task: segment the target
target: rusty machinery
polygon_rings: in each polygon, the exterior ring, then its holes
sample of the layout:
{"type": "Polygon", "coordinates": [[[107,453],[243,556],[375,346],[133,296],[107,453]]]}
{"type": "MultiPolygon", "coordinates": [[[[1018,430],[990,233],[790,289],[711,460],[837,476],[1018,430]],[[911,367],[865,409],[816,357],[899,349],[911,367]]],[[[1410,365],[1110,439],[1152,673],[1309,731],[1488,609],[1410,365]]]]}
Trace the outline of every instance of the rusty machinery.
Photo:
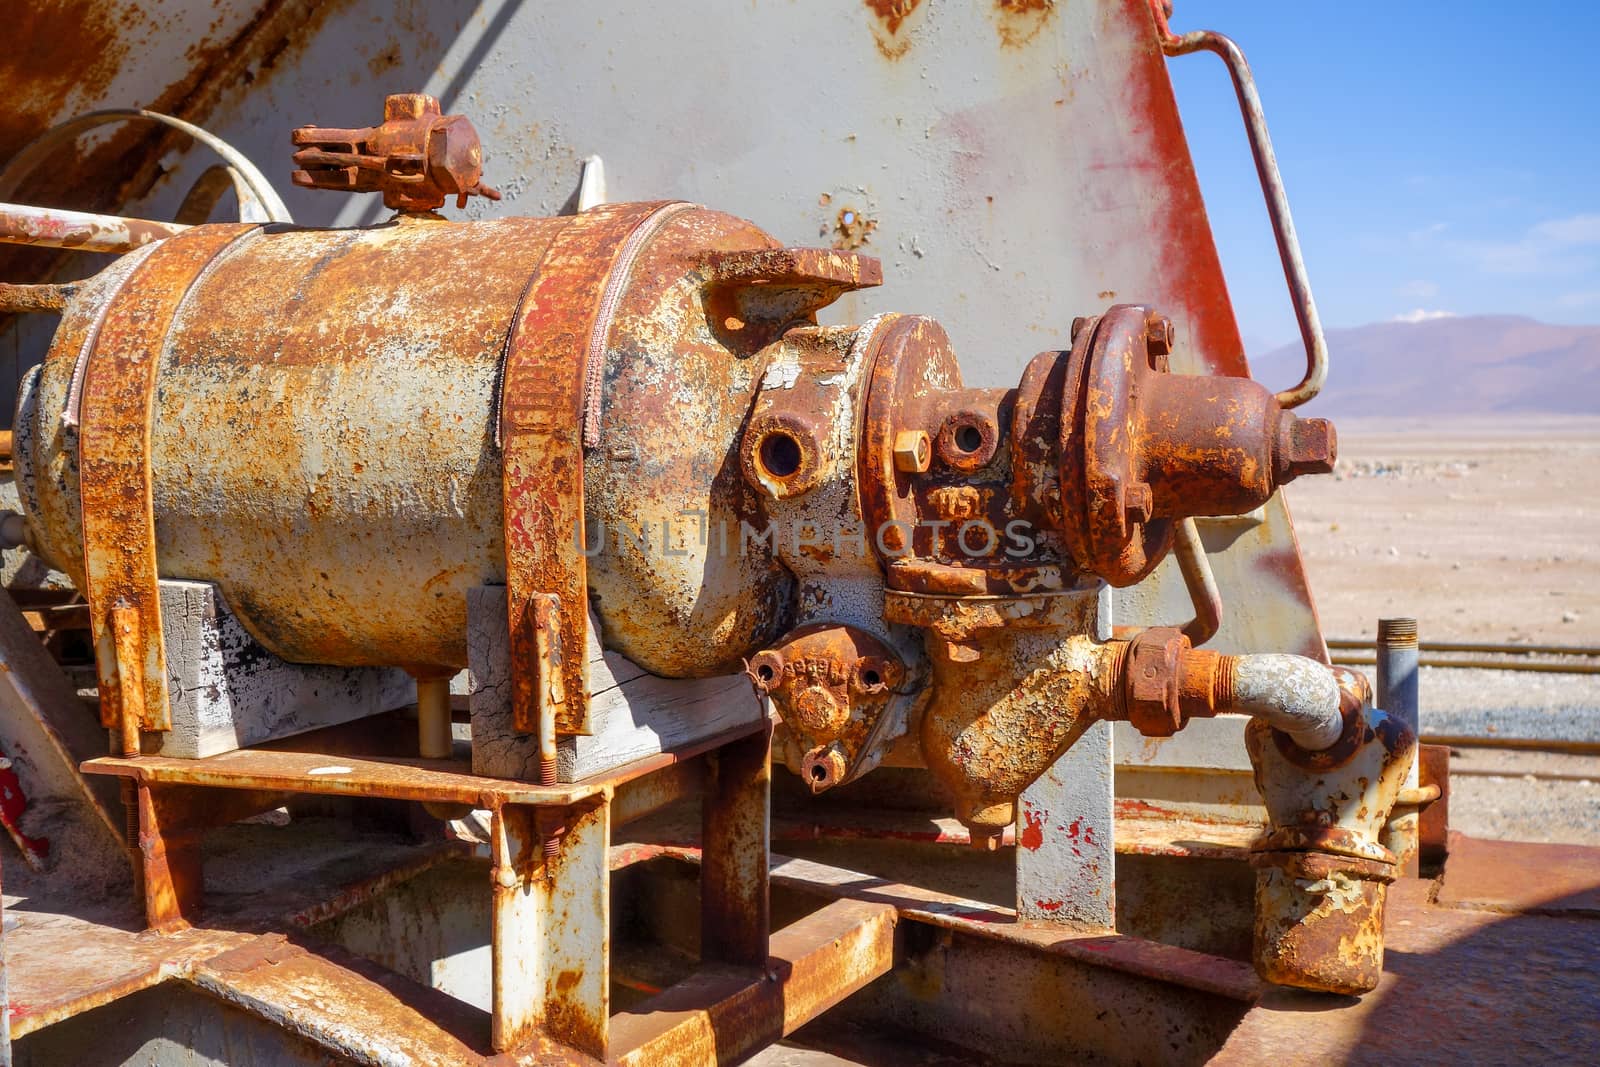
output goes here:
{"type": "Polygon", "coordinates": [[[818,326],[815,313],[845,292],[881,282],[878,261],[849,252],[786,247],[750,223],[688,202],[606,204],[571,216],[450,222],[433,211],[448,199],[490,194],[473,128],[426,97],[399,96],[370,130],[298,129],[295,182],[318,188],[380,191],[398,214],[386,224],[347,231],[220,223],[176,231],[46,302],[62,315],[50,355],[21,388],[14,449],[27,541],[86,591],[99,667],[102,718],[124,756],[167,722],[157,575],[215,581],[250,634],[289,662],[407,667],[418,679],[424,753],[449,743],[443,680],[467,663],[467,591],[489,583],[507,586],[517,727],[542,739],[541,777],[553,781],[555,737],[587,729],[587,631],[653,674],[683,679],[744,669],[782,723],[775,753],[817,793],[860,777],[898,746],[946,785],[975,844],[992,849],[1017,815],[1017,796],[1097,720],[1126,720],[1146,736],[1169,737],[1196,716],[1251,714],[1247,745],[1271,825],[1257,848],[1256,966],[1272,982],[1348,993],[1373,987],[1381,967],[1383,897],[1397,860],[1378,840],[1412,758],[1414,737],[1376,708],[1360,680],[1299,656],[1219,654],[1201,647],[1216,619],[1113,636],[1090,618],[1100,591],[1140,582],[1175,546],[1193,555],[1192,517],[1249,513],[1292,478],[1332,470],[1333,427],[1288,411],[1315,388],[1276,395],[1248,378],[1172,374],[1173,325],[1155,308],[1122,303],[1071,323],[1070,347],[1034,356],[1014,389],[966,389],[947,334],[928,316],[886,313],[858,326],[818,326]]]}

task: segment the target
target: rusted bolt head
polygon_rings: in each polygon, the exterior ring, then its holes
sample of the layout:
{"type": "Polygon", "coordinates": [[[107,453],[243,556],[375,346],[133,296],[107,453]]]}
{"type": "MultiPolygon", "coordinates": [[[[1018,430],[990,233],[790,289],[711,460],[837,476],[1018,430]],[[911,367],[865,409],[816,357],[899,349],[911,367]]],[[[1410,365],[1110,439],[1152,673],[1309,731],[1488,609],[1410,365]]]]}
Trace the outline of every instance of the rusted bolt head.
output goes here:
{"type": "Polygon", "coordinates": [[[902,430],[896,434],[893,447],[894,468],[903,473],[924,473],[930,468],[932,449],[930,436],[925,430],[902,430]]]}
{"type": "Polygon", "coordinates": [[[1302,475],[1331,473],[1335,465],[1337,453],[1337,436],[1334,426],[1325,419],[1302,419],[1286,411],[1280,420],[1276,444],[1276,468],[1280,484],[1302,475]]]}
{"type": "Polygon", "coordinates": [[[1150,485],[1143,482],[1134,482],[1126,487],[1124,494],[1124,511],[1126,522],[1130,525],[1141,524],[1149,521],[1153,512],[1153,497],[1150,485]]]}
{"type": "Polygon", "coordinates": [[[816,747],[807,753],[802,763],[802,777],[815,795],[841,783],[848,768],[844,756],[833,745],[816,747]]]}
{"type": "Polygon", "coordinates": [[[441,118],[432,125],[427,134],[427,152],[429,176],[440,189],[452,196],[476,189],[482,176],[482,153],[479,135],[469,120],[462,116],[454,115],[441,118]]]}
{"type": "Polygon", "coordinates": [[[1180,703],[1180,666],[1183,655],[1190,647],[1189,640],[1176,628],[1154,628],[1141,632],[1131,641],[1124,663],[1124,692],[1128,721],[1145,736],[1160,737],[1172,736],[1183,726],[1185,719],[1180,703]]]}
{"type": "Polygon", "coordinates": [[[1164,357],[1171,353],[1175,338],[1175,332],[1171,320],[1156,312],[1150,312],[1146,319],[1146,332],[1147,352],[1154,357],[1164,357]]]}

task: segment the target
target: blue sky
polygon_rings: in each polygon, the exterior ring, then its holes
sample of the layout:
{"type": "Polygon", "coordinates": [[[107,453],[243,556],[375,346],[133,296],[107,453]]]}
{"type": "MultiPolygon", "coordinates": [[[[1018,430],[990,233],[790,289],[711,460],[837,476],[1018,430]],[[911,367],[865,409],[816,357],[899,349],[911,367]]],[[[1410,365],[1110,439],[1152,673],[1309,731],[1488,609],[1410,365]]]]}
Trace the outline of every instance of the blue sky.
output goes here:
{"type": "MultiPolygon", "coordinates": [[[[1273,3],[1232,0],[1177,0],[1173,30],[1211,28],[1236,39],[1255,71],[1323,321],[1330,327],[1351,326],[1409,315],[1511,313],[1562,323],[1600,323],[1600,57],[1593,51],[1600,11],[1586,3],[1471,1],[1450,3],[1273,3]]],[[[1256,351],[1294,340],[1297,334],[1230,83],[1220,58],[1200,53],[1168,61],[1247,349],[1256,351]]]]}

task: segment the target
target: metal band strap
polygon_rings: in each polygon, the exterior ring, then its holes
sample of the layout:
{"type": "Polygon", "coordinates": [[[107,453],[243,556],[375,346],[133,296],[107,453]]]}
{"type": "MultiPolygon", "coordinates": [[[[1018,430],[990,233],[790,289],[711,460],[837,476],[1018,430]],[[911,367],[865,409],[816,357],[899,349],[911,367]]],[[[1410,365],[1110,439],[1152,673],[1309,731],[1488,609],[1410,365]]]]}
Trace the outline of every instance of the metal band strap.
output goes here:
{"type": "Polygon", "coordinates": [[[610,327],[600,311],[609,278],[638,252],[638,242],[629,239],[659,213],[678,206],[673,202],[606,204],[572,217],[553,242],[521,301],[508,339],[501,385],[500,429],[502,441],[504,530],[515,726],[524,733],[537,731],[541,706],[553,711],[556,728],[563,733],[588,733],[588,609],[586,560],[583,551],[583,436],[589,368],[596,350],[596,331],[610,327]],[[535,613],[532,604],[542,593],[556,596],[561,611],[535,613]],[[559,629],[559,640],[537,634],[536,613],[559,629]],[[561,677],[551,679],[540,666],[540,648],[561,677]]]}
{"type": "Polygon", "coordinates": [[[253,223],[198,226],[157,245],[111,299],[87,362],[80,411],[79,476],[87,596],[98,671],[102,724],[122,727],[122,735],[136,747],[138,729],[169,730],[170,710],[159,601],[151,461],[151,435],[158,368],[169,330],[187,293],[208,265],[232,244],[260,231],[253,223]]]}

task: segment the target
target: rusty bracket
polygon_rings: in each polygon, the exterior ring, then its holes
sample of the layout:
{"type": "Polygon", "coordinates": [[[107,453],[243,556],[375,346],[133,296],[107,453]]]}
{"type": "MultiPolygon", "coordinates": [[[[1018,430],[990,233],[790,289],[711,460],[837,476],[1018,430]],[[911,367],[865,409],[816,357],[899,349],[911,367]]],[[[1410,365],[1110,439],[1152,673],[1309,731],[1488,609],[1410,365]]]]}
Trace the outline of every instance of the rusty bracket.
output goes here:
{"type": "Polygon", "coordinates": [[[170,326],[194,281],[227,248],[260,232],[254,223],[200,226],[168,238],[153,249],[111,301],[86,370],[78,447],[87,598],[98,672],[102,724],[120,728],[124,754],[137,754],[139,729],[169,730],[170,710],[159,600],[150,445],[158,364],[170,326]]]}
{"type": "Polygon", "coordinates": [[[584,428],[592,375],[596,377],[609,323],[605,300],[595,301],[639,251],[638,233],[677,204],[656,202],[599,206],[572,219],[553,241],[540,268],[524,293],[507,344],[501,380],[499,434],[503,452],[503,502],[514,724],[522,732],[540,734],[542,708],[553,713],[555,729],[564,733],[589,733],[587,668],[588,626],[587,566],[581,543],[584,515],[584,428]],[[560,636],[541,638],[535,606],[545,594],[557,599],[537,612],[560,636]]]}

